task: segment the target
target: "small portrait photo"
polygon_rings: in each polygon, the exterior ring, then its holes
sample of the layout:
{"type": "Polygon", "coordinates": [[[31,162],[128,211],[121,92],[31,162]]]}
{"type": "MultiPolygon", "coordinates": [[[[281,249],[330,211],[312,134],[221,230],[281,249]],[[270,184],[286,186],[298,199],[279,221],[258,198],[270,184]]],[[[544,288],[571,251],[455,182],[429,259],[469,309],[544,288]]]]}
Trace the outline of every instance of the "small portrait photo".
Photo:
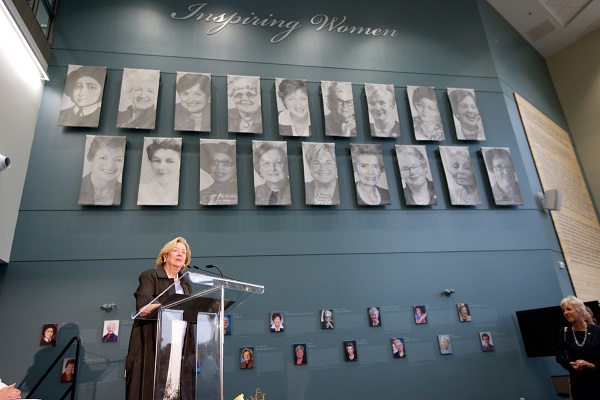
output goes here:
{"type": "Polygon", "coordinates": [[[421,141],[441,141],[445,140],[444,131],[436,95],[433,87],[419,86],[407,86],[407,94],[409,101],[411,113],[413,120],[414,131],[416,140],[421,141]]]}
{"type": "Polygon", "coordinates": [[[452,205],[476,205],[481,204],[481,199],[473,168],[471,161],[468,147],[454,146],[439,146],[439,149],[443,164],[449,192],[452,205]]]}
{"type": "Polygon", "coordinates": [[[102,136],[86,135],[86,141],[83,164],[83,169],[78,204],[83,205],[92,205],[103,206],[120,205],[121,201],[123,168],[124,164],[126,141],[126,137],[112,136],[102,136]]]}
{"type": "Polygon", "coordinates": [[[275,85],[277,97],[278,121],[279,135],[284,136],[292,136],[309,137],[312,133],[309,109],[309,105],[306,80],[275,78],[275,85]]]}
{"type": "Polygon", "coordinates": [[[482,350],[484,352],[490,352],[494,351],[494,347],[493,340],[491,332],[479,332],[479,334],[482,350]]]}
{"type": "Polygon", "coordinates": [[[344,349],[345,361],[357,361],[358,359],[357,354],[356,341],[344,341],[343,343],[344,349]]]}
{"type": "Polygon", "coordinates": [[[58,324],[44,324],[42,329],[40,342],[40,346],[48,346],[52,345],[52,346],[56,345],[56,341],[58,330],[58,324]]]}
{"type": "Polygon", "coordinates": [[[371,137],[396,138],[401,135],[399,121],[394,85],[390,84],[375,84],[365,83],[365,91],[368,109],[371,137]]]}
{"type": "Polygon", "coordinates": [[[471,322],[472,318],[470,314],[469,308],[468,304],[464,303],[457,303],[457,308],[459,320],[461,322],[471,322]]]}
{"type": "Polygon", "coordinates": [[[402,358],[406,357],[406,355],[404,343],[404,339],[400,337],[395,337],[397,338],[391,338],[391,348],[393,356],[393,358],[402,358]]]}
{"type": "Polygon", "coordinates": [[[73,65],[69,65],[61,104],[61,109],[58,122],[58,126],[81,127],[88,127],[97,128],[99,124],[103,94],[106,76],[107,67],[100,67],[73,65]]]}
{"type": "Polygon", "coordinates": [[[432,177],[425,146],[396,145],[395,147],[405,201],[407,205],[424,206],[437,204],[437,200],[432,177]]]}
{"type": "Polygon", "coordinates": [[[384,164],[381,145],[377,144],[350,144],[350,148],[353,168],[357,200],[358,205],[372,206],[381,205],[387,205],[391,204],[384,164]]]}
{"type": "Polygon", "coordinates": [[[254,368],[254,358],[253,360],[254,347],[246,347],[241,349],[240,354],[240,368],[243,369],[250,369],[254,368]]]}
{"type": "Polygon", "coordinates": [[[450,100],[457,137],[460,140],[476,140],[481,141],[486,140],[474,89],[450,88],[447,89],[449,100],[450,100]]]}
{"type": "Polygon", "coordinates": [[[179,179],[181,159],[182,138],[158,138],[146,137],[144,140],[140,178],[137,205],[177,205],[179,192],[179,179]]]}
{"type": "Polygon", "coordinates": [[[231,314],[228,314],[224,315],[224,325],[223,327],[224,331],[224,335],[231,335],[232,329],[232,316],[231,314]]]}
{"type": "Polygon", "coordinates": [[[483,147],[481,148],[493,193],[495,204],[500,206],[505,205],[518,205],[523,204],[519,183],[516,174],[509,148],[496,147],[498,148],[483,147]]]}
{"type": "Polygon", "coordinates": [[[320,310],[320,319],[321,329],[334,329],[333,310],[334,309],[322,309],[324,310],[320,310]]]}
{"type": "Polygon", "coordinates": [[[307,205],[340,205],[340,199],[338,181],[338,176],[334,143],[313,143],[303,142],[302,144],[305,190],[305,200],[307,205]]]}
{"type": "Polygon", "coordinates": [[[277,311],[275,312],[271,312],[270,315],[270,328],[271,332],[284,332],[284,322],[283,317],[284,313],[281,311],[277,311]]]}
{"type": "Polygon", "coordinates": [[[380,308],[378,307],[369,307],[371,308],[367,308],[368,318],[369,316],[369,326],[372,327],[381,327],[382,325],[380,312],[380,308]]]}
{"type": "Polygon", "coordinates": [[[117,121],[117,128],[144,129],[155,129],[157,105],[160,79],[160,71],[156,70],[134,69],[124,68],[122,82],[117,121]]]}
{"type": "Polygon", "coordinates": [[[238,187],[237,174],[236,151],[236,140],[229,140],[200,139],[200,205],[238,205],[238,187]]]}
{"type": "Polygon", "coordinates": [[[297,365],[307,364],[307,357],[308,357],[306,344],[294,344],[293,346],[294,358],[294,364],[297,365]]]}
{"type": "Polygon", "coordinates": [[[117,342],[118,338],[119,320],[105,320],[104,323],[102,342],[117,342]]]}
{"type": "Polygon", "coordinates": [[[263,127],[261,105],[261,98],[260,77],[256,76],[247,76],[227,75],[228,114],[228,132],[241,133],[263,133],[263,127]]]}
{"type": "Polygon", "coordinates": [[[413,309],[415,322],[417,324],[427,324],[427,316],[426,309],[424,305],[413,305],[413,309]]]}
{"type": "Polygon", "coordinates": [[[353,95],[351,82],[321,81],[321,89],[324,107],[325,129],[325,136],[355,137],[357,133],[353,95]]]}
{"type": "Polygon", "coordinates": [[[440,354],[444,355],[453,353],[451,341],[450,336],[449,334],[441,334],[443,335],[438,335],[438,341],[440,350],[440,354]]]}
{"type": "Polygon", "coordinates": [[[254,177],[255,205],[275,206],[276,205],[291,205],[291,197],[287,153],[287,143],[280,141],[260,141],[252,140],[253,155],[254,177]]]}
{"type": "Polygon", "coordinates": [[[177,72],[177,77],[175,103],[174,130],[179,131],[195,131],[210,132],[211,128],[211,74],[199,73],[177,72]]]}
{"type": "Polygon", "coordinates": [[[69,382],[73,380],[75,375],[75,364],[76,360],[72,358],[65,358],[67,359],[63,359],[63,364],[61,376],[61,382],[69,382]]]}

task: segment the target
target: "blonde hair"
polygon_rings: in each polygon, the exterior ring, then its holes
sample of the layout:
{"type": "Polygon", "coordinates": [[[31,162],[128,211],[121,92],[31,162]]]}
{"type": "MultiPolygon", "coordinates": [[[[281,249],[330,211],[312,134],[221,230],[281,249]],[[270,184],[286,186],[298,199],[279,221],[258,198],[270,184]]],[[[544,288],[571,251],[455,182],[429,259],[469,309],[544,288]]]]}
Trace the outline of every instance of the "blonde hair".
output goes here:
{"type": "Polygon", "coordinates": [[[183,266],[181,270],[185,268],[189,265],[191,258],[191,250],[185,238],[181,237],[178,237],[170,241],[165,244],[159,253],[156,260],[156,266],[160,267],[164,266],[166,255],[173,250],[178,243],[184,244],[186,248],[186,258],[183,266]]]}
{"type": "Polygon", "coordinates": [[[560,306],[564,311],[564,307],[566,304],[570,304],[583,316],[585,316],[587,312],[585,308],[585,305],[581,300],[574,296],[570,295],[562,299],[561,304],[560,302],[560,306]]]}

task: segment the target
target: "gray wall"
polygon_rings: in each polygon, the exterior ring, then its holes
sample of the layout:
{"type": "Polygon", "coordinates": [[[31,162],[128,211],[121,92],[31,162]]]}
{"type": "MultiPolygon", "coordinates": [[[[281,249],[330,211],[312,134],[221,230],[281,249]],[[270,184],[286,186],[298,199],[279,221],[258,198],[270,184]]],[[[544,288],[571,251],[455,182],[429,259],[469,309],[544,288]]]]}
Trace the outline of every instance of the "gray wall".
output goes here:
{"type": "MultiPolygon", "coordinates": [[[[45,87],[16,234],[10,266],[0,272],[0,317],[13,328],[0,331],[2,380],[31,383],[46,359],[61,348],[40,349],[37,338],[43,323],[64,323],[59,345],[76,333],[82,337],[85,357],[80,376],[79,399],[123,398],[123,369],[134,304],[132,295],[140,272],[150,266],[165,241],[182,234],[192,244],[194,265],[217,264],[227,276],[266,285],[266,294],[250,300],[234,312],[233,335],[225,339],[225,398],[252,394],[258,386],[274,399],[365,397],[528,399],[549,399],[554,395],[549,376],[561,372],[551,359],[527,359],[513,312],[517,310],[554,305],[571,289],[567,272],[556,267],[562,256],[549,215],[541,211],[533,195],[540,187],[508,94],[515,89],[557,120],[563,118],[557,103],[546,69],[530,47],[513,33],[484,1],[440,2],[376,1],[369,4],[350,0],[341,7],[314,1],[282,5],[275,1],[245,2],[224,1],[206,6],[216,10],[302,21],[303,25],[279,45],[268,41],[279,30],[236,25],[210,36],[204,34],[211,26],[205,22],[171,20],[169,13],[186,8],[187,2],[61,1],[50,71],[51,80],[45,87]],[[393,144],[415,144],[406,96],[406,85],[435,85],[448,138],[441,145],[464,145],[455,138],[445,87],[467,87],[476,89],[488,141],[469,144],[483,203],[475,207],[450,206],[437,143],[426,145],[439,200],[437,206],[415,209],[404,204],[393,144]],[[274,77],[307,78],[314,135],[309,141],[335,141],[342,201],[339,207],[305,207],[300,139],[277,136],[274,77]],[[77,206],[86,133],[127,136],[122,206],[103,208],[77,206]],[[183,152],[179,207],[140,207],[135,204],[144,136],[183,137],[183,152]],[[198,138],[237,139],[240,204],[235,207],[214,208],[198,206],[198,138]],[[109,66],[100,127],[90,130],[56,127],[67,64],[109,66]],[[287,140],[292,188],[292,206],[260,209],[253,205],[251,140],[287,140]],[[120,130],[115,127],[122,68],[161,69],[158,128],[153,131],[120,130]],[[210,134],[179,133],[172,130],[175,75],[177,70],[212,73],[213,130],[210,134]],[[381,143],[393,205],[373,208],[356,207],[348,143],[381,143]],[[265,135],[227,134],[225,74],[261,75],[265,135]],[[359,132],[355,139],[324,137],[319,80],[344,80],[353,82],[359,132]],[[524,198],[524,206],[496,208],[479,149],[481,145],[511,147],[524,198]],[[394,83],[401,117],[402,137],[395,140],[373,139],[367,134],[368,120],[363,88],[363,83],[394,83]],[[398,38],[379,38],[320,31],[308,23],[313,14],[346,15],[350,24],[398,29],[398,38]],[[99,344],[104,319],[121,320],[119,343],[99,344]],[[242,372],[237,366],[239,347],[256,347],[256,369],[242,372]],[[287,315],[284,335],[268,333],[268,312],[283,309],[287,315]],[[337,329],[322,332],[318,326],[318,309],[336,309],[337,329]],[[406,337],[407,359],[392,359],[388,341],[395,336],[406,337]],[[292,344],[308,343],[309,365],[292,366],[292,344]],[[523,56],[504,63],[505,50],[491,44],[497,38],[510,40],[523,56]],[[430,316],[428,325],[416,327],[411,316],[412,304],[426,304],[430,316]],[[357,340],[360,363],[344,363],[342,341],[357,340]],[[492,331],[496,345],[495,353],[481,353],[478,338],[479,331],[492,331]],[[454,355],[439,356],[436,335],[452,334],[454,355]],[[381,306],[383,327],[368,328],[366,309],[381,306]],[[474,321],[458,323],[456,302],[469,302],[474,321]],[[119,304],[109,315],[98,307],[107,301],[119,304]],[[457,290],[449,299],[440,294],[445,287],[457,290]]],[[[45,388],[49,394],[58,389],[54,383],[45,388]]]]}

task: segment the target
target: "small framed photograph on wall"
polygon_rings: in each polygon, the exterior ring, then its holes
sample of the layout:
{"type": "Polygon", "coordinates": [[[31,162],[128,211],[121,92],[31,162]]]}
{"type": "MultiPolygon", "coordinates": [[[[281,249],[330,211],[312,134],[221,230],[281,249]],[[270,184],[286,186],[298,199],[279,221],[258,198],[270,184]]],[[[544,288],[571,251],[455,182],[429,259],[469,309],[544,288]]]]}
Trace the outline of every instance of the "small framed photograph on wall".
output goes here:
{"type": "Polygon", "coordinates": [[[253,359],[254,351],[254,347],[245,347],[240,350],[240,369],[253,369],[254,367],[254,357],[253,359]]]}
{"type": "Polygon", "coordinates": [[[308,357],[306,343],[301,343],[303,344],[295,344],[293,345],[294,357],[294,364],[297,365],[307,364],[307,359],[308,357]]]}
{"type": "Polygon", "coordinates": [[[56,341],[58,330],[58,324],[44,324],[42,329],[40,341],[40,346],[52,346],[56,345],[56,341]]]}
{"type": "Polygon", "coordinates": [[[413,305],[413,309],[415,322],[417,324],[427,324],[428,320],[427,319],[427,314],[426,309],[424,305],[413,305]]]}
{"type": "Polygon", "coordinates": [[[281,311],[270,312],[270,331],[273,332],[284,332],[284,313],[281,311]]]}
{"type": "Polygon", "coordinates": [[[458,303],[456,304],[458,313],[459,321],[462,322],[471,322],[472,318],[470,312],[468,304],[464,303],[458,303]]]}
{"type": "Polygon", "coordinates": [[[404,339],[400,337],[395,337],[397,338],[391,338],[391,342],[392,352],[394,358],[402,358],[406,357],[406,353],[404,343],[404,339]]]}
{"type": "Polygon", "coordinates": [[[320,310],[320,321],[321,329],[334,329],[333,310],[334,309],[322,309],[324,310],[320,310]]]}
{"type": "Polygon", "coordinates": [[[440,352],[440,354],[444,355],[448,355],[453,353],[452,345],[450,335],[448,334],[440,334],[442,335],[438,335],[438,340],[440,352]]]}
{"type": "Polygon", "coordinates": [[[104,323],[102,342],[117,342],[118,338],[119,320],[105,320],[104,323]]]}
{"type": "Polygon", "coordinates": [[[345,361],[349,362],[358,360],[357,350],[356,345],[356,341],[345,341],[343,342],[344,348],[345,361]]]}
{"type": "Polygon", "coordinates": [[[479,335],[481,343],[482,351],[485,352],[493,352],[495,349],[491,332],[479,332],[479,335]]]}
{"type": "Polygon", "coordinates": [[[380,308],[378,307],[371,307],[367,309],[367,310],[369,318],[369,326],[372,327],[381,327],[382,325],[380,312],[380,308]]]}
{"type": "Polygon", "coordinates": [[[224,320],[224,328],[223,326],[224,331],[224,335],[231,335],[232,329],[232,315],[230,314],[225,314],[224,317],[223,322],[224,320]]]}
{"type": "Polygon", "coordinates": [[[75,359],[73,358],[65,358],[67,359],[63,359],[63,364],[61,376],[61,382],[69,382],[73,380],[75,375],[75,359]]]}

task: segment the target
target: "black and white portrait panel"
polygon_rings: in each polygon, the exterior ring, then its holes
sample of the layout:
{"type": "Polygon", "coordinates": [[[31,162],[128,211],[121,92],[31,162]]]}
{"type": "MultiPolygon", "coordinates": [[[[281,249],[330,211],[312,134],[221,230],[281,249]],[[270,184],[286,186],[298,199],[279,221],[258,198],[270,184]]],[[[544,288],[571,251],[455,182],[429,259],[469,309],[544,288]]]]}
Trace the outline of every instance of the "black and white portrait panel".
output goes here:
{"type": "Polygon", "coordinates": [[[497,147],[498,148],[485,147],[481,148],[496,205],[518,205],[523,204],[519,183],[516,174],[509,148],[497,147]]]}
{"type": "Polygon", "coordinates": [[[333,310],[334,309],[322,309],[324,310],[320,310],[320,319],[321,329],[334,329],[333,310]]]}
{"type": "Polygon", "coordinates": [[[307,205],[336,205],[340,204],[340,200],[335,150],[335,143],[317,143],[303,142],[302,145],[304,172],[305,190],[305,200],[307,205]]]}
{"type": "Polygon", "coordinates": [[[409,145],[396,145],[395,147],[406,205],[415,205],[420,206],[433,205],[438,204],[425,146],[421,146],[417,145],[413,146],[409,145]]]}
{"type": "Polygon", "coordinates": [[[474,89],[467,89],[447,88],[448,95],[451,105],[457,137],[460,140],[477,140],[482,141],[486,139],[474,89]]]}
{"type": "Polygon", "coordinates": [[[358,205],[365,205],[370,206],[391,204],[381,147],[379,144],[351,144],[350,148],[354,174],[354,178],[358,205]]]}
{"type": "Polygon", "coordinates": [[[237,167],[236,169],[236,140],[224,140],[200,139],[200,205],[238,205],[237,167]]]}
{"type": "Polygon", "coordinates": [[[321,81],[321,88],[324,106],[325,124],[325,132],[326,136],[330,136],[353,137],[357,135],[355,116],[354,102],[351,82],[321,81]]]}
{"type": "Polygon", "coordinates": [[[275,85],[277,97],[278,120],[279,134],[282,136],[299,136],[306,137],[311,136],[312,131],[311,127],[308,98],[307,85],[305,80],[275,78],[275,85]]]}
{"type": "Polygon", "coordinates": [[[120,205],[121,201],[122,183],[122,176],[124,163],[126,142],[126,137],[110,136],[103,136],[87,135],[84,156],[82,177],[78,204],[83,205],[94,205],[101,206],[120,205]]]}
{"type": "Polygon", "coordinates": [[[117,121],[117,128],[148,129],[155,129],[156,116],[160,77],[160,70],[133,69],[125,68],[123,73],[117,121]]]}
{"type": "Polygon", "coordinates": [[[144,141],[138,198],[137,205],[178,205],[179,183],[179,177],[181,160],[182,138],[161,138],[145,137],[144,141]]]}
{"type": "Polygon", "coordinates": [[[234,132],[263,133],[263,128],[261,104],[261,98],[260,77],[256,76],[247,76],[227,75],[228,113],[228,132],[234,132]]]}
{"type": "Polygon", "coordinates": [[[253,155],[254,177],[255,201],[255,205],[291,205],[291,198],[287,154],[287,143],[280,141],[260,141],[252,140],[253,155]]]}
{"type": "Polygon", "coordinates": [[[365,91],[369,115],[371,136],[376,137],[382,137],[395,138],[400,136],[400,130],[399,119],[396,100],[394,86],[390,84],[373,84],[365,83],[365,91]]]}
{"type": "Polygon", "coordinates": [[[409,101],[415,136],[416,140],[423,141],[441,141],[445,139],[443,126],[434,87],[418,86],[407,86],[407,94],[409,101]]]}
{"type": "Polygon", "coordinates": [[[476,205],[481,204],[481,199],[471,161],[468,147],[456,146],[452,147],[448,146],[440,146],[439,148],[444,168],[452,205],[476,205]]]}
{"type": "Polygon", "coordinates": [[[200,73],[177,72],[174,125],[174,129],[180,131],[198,131],[209,132],[211,129],[211,75],[200,73]]]}
{"type": "Polygon", "coordinates": [[[106,76],[106,67],[100,67],[73,65],[69,65],[61,104],[61,110],[59,116],[58,125],[62,126],[83,127],[98,127],[101,110],[102,98],[106,76]]]}

